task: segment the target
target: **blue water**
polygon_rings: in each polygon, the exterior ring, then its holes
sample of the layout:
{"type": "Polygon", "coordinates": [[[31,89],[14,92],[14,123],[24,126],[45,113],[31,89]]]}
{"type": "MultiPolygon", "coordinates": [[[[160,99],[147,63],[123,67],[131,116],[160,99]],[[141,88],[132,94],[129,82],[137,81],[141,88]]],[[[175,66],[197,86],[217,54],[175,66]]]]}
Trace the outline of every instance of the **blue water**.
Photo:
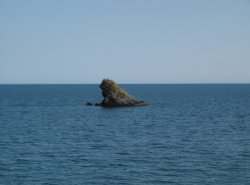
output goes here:
{"type": "Polygon", "coordinates": [[[0,185],[41,185],[81,185],[158,185],[162,184],[187,185],[228,185],[250,185],[250,85],[123,85],[129,92],[140,100],[144,100],[151,105],[144,107],[106,108],[85,106],[86,101],[99,102],[103,99],[97,85],[0,85],[0,185]]]}

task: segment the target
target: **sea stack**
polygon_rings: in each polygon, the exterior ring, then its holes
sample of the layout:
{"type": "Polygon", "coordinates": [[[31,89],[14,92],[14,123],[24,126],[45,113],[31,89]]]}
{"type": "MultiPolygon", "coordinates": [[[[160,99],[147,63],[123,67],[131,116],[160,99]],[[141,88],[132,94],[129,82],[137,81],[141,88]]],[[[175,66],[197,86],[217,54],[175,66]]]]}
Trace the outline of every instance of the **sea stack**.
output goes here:
{"type": "Polygon", "coordinates": [[[97,104],[97,105],[105,107],[114,107],[131,106],[143,106],[148,105],[142,101],[138,101],[136,100],[131,96],[123,89],[117,84],[112,80],[108,79],[104,79],[100,85],[101,91],[102,89],[102,94],[104,98],[102,102],[99,104],[97,104]]]}

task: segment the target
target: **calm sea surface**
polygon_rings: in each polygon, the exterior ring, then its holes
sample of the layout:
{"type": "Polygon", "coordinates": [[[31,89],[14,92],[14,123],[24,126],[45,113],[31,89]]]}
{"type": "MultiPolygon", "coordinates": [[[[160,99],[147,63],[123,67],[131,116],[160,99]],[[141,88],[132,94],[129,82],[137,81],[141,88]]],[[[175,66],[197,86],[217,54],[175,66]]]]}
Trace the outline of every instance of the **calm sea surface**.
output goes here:
{"type": "Polygon", "coordinates": [[[125,89],[139,100],[144,100],[151,105],[144,107],[106,108],[85,106],[86,101],[99,102],[103,99],[97,85],[0,85],[0,185],[7,185],[46,185],[158,185],[162,184],[187,185],[250,185],[250,85],[123,85],[125,89]]]}

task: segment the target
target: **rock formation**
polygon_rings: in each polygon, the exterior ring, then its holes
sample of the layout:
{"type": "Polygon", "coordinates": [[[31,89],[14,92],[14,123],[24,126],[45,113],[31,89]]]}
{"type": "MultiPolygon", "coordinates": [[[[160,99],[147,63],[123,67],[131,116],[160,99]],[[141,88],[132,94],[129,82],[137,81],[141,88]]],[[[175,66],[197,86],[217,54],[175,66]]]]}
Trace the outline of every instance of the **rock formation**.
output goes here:
{"type": "Polygon", "coordinates": [[[138,101],[136,100],[131,96],[123,89],[117,84],[113,81],[108,79],[104,79],[100,85],[101,91],[102,89],[102,94],[104,98],[103,101],[99,104],[95,104],[98,106],[111,107],[130,106],[143,106],[148,105],[142,101],[138,101]]]}
{"type": "Polygon", "coordinates": [[[86,102],[85,106],[86,105],[87,106],[91,106],[94,105],[90,102],[86,102]]]}

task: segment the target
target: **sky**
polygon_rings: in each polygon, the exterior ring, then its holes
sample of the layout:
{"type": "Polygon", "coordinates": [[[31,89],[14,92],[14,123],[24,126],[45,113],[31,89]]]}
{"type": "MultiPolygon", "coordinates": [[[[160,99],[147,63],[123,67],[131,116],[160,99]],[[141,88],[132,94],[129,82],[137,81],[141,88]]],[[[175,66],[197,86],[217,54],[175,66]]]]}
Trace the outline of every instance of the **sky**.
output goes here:
{"type": "Polygon", "coordinates": [[[0,84],[69,84],[100,83],[103,78],[109,78],[121,83],[250,83],[250,0],[244,0],[105,0],[0,0],[0,84]]]}

